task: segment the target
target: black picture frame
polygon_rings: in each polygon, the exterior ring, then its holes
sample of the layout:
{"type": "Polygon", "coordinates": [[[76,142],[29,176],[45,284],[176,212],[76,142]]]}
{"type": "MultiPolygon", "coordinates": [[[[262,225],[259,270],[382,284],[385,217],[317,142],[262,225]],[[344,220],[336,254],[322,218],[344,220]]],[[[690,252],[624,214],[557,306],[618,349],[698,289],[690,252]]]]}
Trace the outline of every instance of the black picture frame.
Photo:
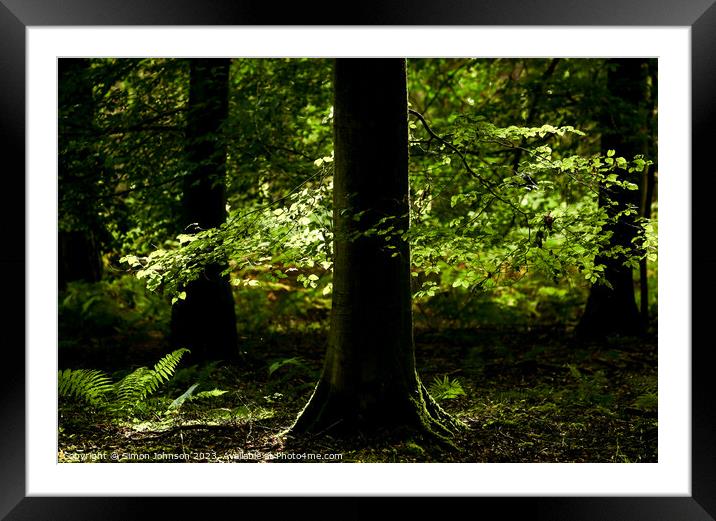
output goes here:
{"type": "MultiPolygon", "coordinates": [[[[264,1],[222,0],[47,0],[0,0],[0,149],[3,171],[0,211],[0,264],[2,268],[4,301],[12,303],[0,316],[4,364],[0,393],[0,520],[39,520],[186,518],[194,506],[217,513],[226,507],[232,516],[263,505],[258,498],[231,498],[25,497],[25,358],[23,349],[25,338],[25,281],[40,274],[25,272],[25,33],[27,26],[104,25],[403,25],[686,26],[692,29],[692,172],[697,172],[698,190],[692,189],[692,274],[699,277],[699,285],[692,285],[692,346],[677,346],[692,352],[692,494],[688,497],[514,497],[453,499],[475,514],[492,518],[488,512],[499,512],[499,518],[561,520],[714,520],[716,516],[716,418],[710,361],[713,342],[698,340],[712,319],[708,299],[716,289],[713,274],[716,256],[703,247],[697,256],[698,240],[707,244],[713,217],[707,213],[716,175],[709,155],[716,137],[716,0],[481,0],[434,0],[364,1],[339,7],[295,2],[280,7],[264,1]]],[[[363,518],[375,512],[377,498],[325,498],[314,514],[340,512],[342,518],[363,518]]],[[[272,501],[270,515],[304,509],[313,498],[287,498],[272,501]]],[[[426,498],[412,498],[401,507],[424,511],[426,498]]]]}

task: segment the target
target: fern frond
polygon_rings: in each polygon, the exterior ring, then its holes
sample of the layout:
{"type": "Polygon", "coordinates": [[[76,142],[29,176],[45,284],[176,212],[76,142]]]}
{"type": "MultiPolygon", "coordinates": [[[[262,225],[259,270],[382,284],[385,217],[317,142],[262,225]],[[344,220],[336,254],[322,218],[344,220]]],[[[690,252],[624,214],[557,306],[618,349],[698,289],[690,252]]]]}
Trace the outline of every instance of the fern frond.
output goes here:
{"type": "Polygon", "coordinates": [[[466,394],[463,389],[461,383],[458,379],[452,380],[445,374],[442,379],[435,377],[429,389],[429,393],[435,400],[440,401],[448,399],[453,399],[466,394]]]}
{"type": "Polygon", "coordinates": [[[183,348],[170,353],[159,360],[152,369],[141,367],[135,370],[114,384],[107,374],[99,370],[77,369],[79,370],[66,369],[58,372],[58,394],[60,398],[82,401],[97,406],[104,406],[110,411],[118,412],[132,409],[150,394],[156,391],[159,387],[173,376],[182,356],[190,350],[183,348]]]}
{"type": "Polygon", "coordinates": [[[172,402],[168,407],[167,412],[173,410],[181,408],[184,403],[192,398],[195,390],[199,385],[198,383],[191,385],[187,391],[186,391],[172,402]]]}
{"type": "Polygon", "coordinates": [[[165,413],[166,414],[177,411],[182,407],[185,402],[189,402],[201,399],[214,398],[227,393],[228,391],[216,389],[199,392],[195,394],[195,390],[199,387],[200,383],[195,383],[186,391],[171,403],[165,413]]]}
{"type": "Polygon", "coordinates": [[[101,371],[97,370],[80,369],[74,370],[70,369],[66,369],[62,371],[58,371],[58,395],[63,398],[81,401],[94,405],[100,405],[106,402],[106,394],[113,389],[113,385],[108,375],[101,371]]]}
{"type": "Polygon", "coordinates": [[[148,394],[152,376],[152,371],[145,367],[141,367],[127,375],[114,385],[117,396],[117,404],[121,406],[133,404],[141,400],[148,394]]]}
{"type": "Polygon", "coordinates": [[[163,357],[155,364],[153,369],[149,369],[145,367],[141,367],[126,376],[115,385],[118,400],[116,404],[120,407],[130,407],[144,399],[150,394],[154,392],[164,383],[172,377],[183,355],[190,351],[185,348],[181,348],[163,357]]]}
{"type": "Polygon", "coordinates": [[[192,400],[196,399],[217,397],[229,392],[225,390],[213,389],[212,390],[204,391],[198,393],[191,397],[192,400]]]}
{"type": "Polygon", "coordinates": [[[189,349],[181,348],[165,356],[156,363],[154,367],[154,371],[157,379],[157,385],[169,380],[174,373],[183,355],[189,352],[189,349]]]}

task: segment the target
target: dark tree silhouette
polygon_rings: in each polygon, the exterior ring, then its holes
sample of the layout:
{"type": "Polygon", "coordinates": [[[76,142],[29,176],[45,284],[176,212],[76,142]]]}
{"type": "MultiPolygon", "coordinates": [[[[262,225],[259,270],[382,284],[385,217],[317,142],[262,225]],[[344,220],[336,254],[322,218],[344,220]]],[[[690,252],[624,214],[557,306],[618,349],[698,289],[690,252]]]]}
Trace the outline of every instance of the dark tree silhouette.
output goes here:
{"type": "MultiPolygon", "coordinates": [[[[607,249],[596,257],[595,264],[605,265],[604,277],[608,284],[598,283],[592,285],[584,313],[577,328],[578,337],[597,339],[616,334],[635,335],[643,332],[643,323],[635,299],[633,269],[624,262],[635,253],[635,239],[639,233],[636,219],[640,202],[640,192],[611,185],[610,189],[602,186],[599,193],[599,205],[605,208],[610,219],[616,217],[616,221],[606,225],[604,230],[611,233],[607,249]],[[628,209],[635,209],[635,213],[628,215],[621,214],[628,209]],[[621,248],[620,252],[611,255],[606,252],[621,248]]],[[[645,105],[647,68],[645,59],[610,59],[607,83],[609,99],[604,108],[602,123],[602,147],[604,151],[615,150],[618,155],[630,159],[639,154],[643,154],[648,137],[645,105]]],[[[617,170],[620,179],[639,183],[638,173],[630,174],[623,170],[617,170]]]]}
{"type": "Polygon", "coordinates": [[[330,338],[322,376],[309,402],[292,427],[291,432],[367,433],[385,429],[395,431],[420,431],[445,435],[457,425],[430,397],[416,373],[412,325],[409,245],[398,235],[365,234],[393,226],[395,230],[406,230],[409,225],[408,176],[408,124],[406,66],[404,59],[336,59],[334,78],[334,136],[335,158],[334,187],[334,272],[330,338]]]}
{"type": "Polygon", "coordinates": [[[64,289],[68,282],[76,281],[97,282],[103,274],[99,244],[100,225],[96,209],[97,183],[99,168],[96,151],[93,147],[94,105],[92,84],[87,78],[89,59],[60,58],[58,62],[59,88],[59,146],[61,152],[58,157],[60,211],[63,219],[58,236],[58,281],[60,289],[64,289]]]}
{"type": "MultiPolygon", "coordinates": [[[[203,230],[220,226],[226,219],[225,175],[226,165],[225,141],[222,135],[222,125],[227,116],[228,108],[228,84],[230,59],[192,59],[190,63],[190,89],[187,119],[187,157],[191,170],[184,180],[183,191],[183,225],[190,231],[203,230]]],[[[236,356],[238,342],[233,298],[228,278],[221,273],[227,266],[221,261],[206,265],[202,274],[186,286],[186,298],[176,302],[172,309],[171,332],[171,344],[175,347],[188,347],[192,353],[191,357],[194,361],[231,359],[236,356]]]]}

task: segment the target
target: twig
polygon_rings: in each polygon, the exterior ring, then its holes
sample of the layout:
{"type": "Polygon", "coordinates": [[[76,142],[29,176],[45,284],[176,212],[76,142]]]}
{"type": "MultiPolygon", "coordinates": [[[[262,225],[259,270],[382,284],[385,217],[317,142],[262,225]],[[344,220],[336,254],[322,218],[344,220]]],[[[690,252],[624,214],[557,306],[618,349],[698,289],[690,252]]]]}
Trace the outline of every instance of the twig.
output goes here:
{"type": "Polygon", "coordinates": [[[422,114],[412,109],[408,109],[408,112],[418,118],[425,129],[431,137],[439,141],[458,155],[466,171],[474,178],[480,181],[486,186],[489,193],[512,208],[517,212],[523,216],[528,227],[529,225],[529,220],[526,213],[495,191],[495,184],[486,179],[471,168],[464,154],[454,145],[445,139],[438,135],[432,130],[422,114]]]}
{"type": "Polygon", "coordinates": [[[143,437],[142,440],[151,440],[163,438],[174,434],[178,432],[181,434],[184,430],[226,430],[234,428],[228,425],[219,425],[197,424],[192,424],[190,425],[181,425],[161,431],[154,435],[143,437]]]}

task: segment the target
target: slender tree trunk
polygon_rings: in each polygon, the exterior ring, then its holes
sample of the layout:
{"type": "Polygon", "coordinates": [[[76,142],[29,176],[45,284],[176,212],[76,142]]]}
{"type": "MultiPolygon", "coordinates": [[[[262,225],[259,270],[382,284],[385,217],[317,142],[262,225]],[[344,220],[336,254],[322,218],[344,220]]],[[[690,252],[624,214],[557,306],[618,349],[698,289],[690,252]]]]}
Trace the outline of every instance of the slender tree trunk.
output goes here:
{"type": "Polygon", "coordinates": [[[58,258],[59,262],[58,277],[59,289],[64,290],[69,282],[75,281],[96,282],[100,280],[102,275],[102,263],[99,248],[93,231],[89,229],[68,231],[60,230],[58,237],[58,258]]]}
{"type": "MultiPolygon", "coordinates": [[[[643,179],[641,215],[646,219],[651,219],[651,207],[653,199],[655,180],[655,166],[651,165],[645,170],[643,179]]],[[[648,259],[645,257],[640,260],[640,310],[642,321],[646,327],[649,322],[649,299],[648,276],[648,259]]]]}
{"type": "MultiPolygon", "coordinates": [[[[655,173],[658,169],[657,156],[657,121],[656,112],[657,102],[656,98],[658,90],[657,83],[658,76],[656,69],[649,68],[649,76],[651,80],[648,97],[648,122],[647,127],[650,138],[646,150],[648,156],[654,163],[645,169],[641,189],[642,200],[641,205],[641,216],[647,220],[651,219],[651,213],[656,181],[655,173]]],[[[649,299],[648,276],[648,261],[646,257],[640,259],[640,309],[642,320],[646,327],[649,323],[649,299]]]]}
{"type": "Polygon", "coordinates": [[[409,225],[408,176],[408,139],[406,67],[404,59],[336,59],[334,80],[334,143],[335,149],[334,196],[334,272],[330,338],[322,376],[311,399],[293,426],[291,432],[365,433],[380,430],[418,430],[444,435],[455,425],[430,397],[416,374],[412,329],[409,245],[398,235],[365,234],[370,231],[407,230],[409,225]]]}
{"type": "Polygon", "coordinates": [[[63,216],[58,237],[58,281],[60,289],[65,289],[69,282],[75,281],[98,282],[103,272],[98,238],[100,226],[97,214],[96,187],[99,170],[96,151],[93,146],[94,108],[92,84],[84,78],[89,68],[89,60],[63,58],[58,61],[60,117],[60,156],[58,162],[61,212],[63,216]],[[71,141],[70,135],[78,136],[71,141]]]}
{"type": "MultiPolygon", "coordinates": [[[[595,257],[595,265],[605,265],[604,277],[608,284],[596,283],[591,288],[585,310],[577,329],[577,336],[587,339],[596,339],[616,334],[627,335],[637,335],[643,332],[643,324],[636,304],[633,271],[632,267],[623,265],[628,257],[635,254],[635,240],[638,234],[637,217],[640,204],[639,191],[612,186],[611,188],[601,187],[599,194],[599,204],[606,209],[607,214],[611,219],[628,208],[635,210],[633,214],[619,216],[615,222],[605,225],[605,231],[611,233],[607,250],[595,257]],[[623,248],[622,253],[608,254],[615,249],[623,248]]],[[[617,155],[630,160],[636,155],[644,153],[647,136],[646,128],[647,120],[644,113],[644,103],[646,91],[646,72],[645,61],[641,59],[616,59],[609,62],[615,67],[608,72],[608,90],[611,97],[604,114],[602,140],[603,151],[615,150],[617,155]]],[[[622,170],[617,170],[620,179],[640,183],[639,173],[630,174],[622,170]]]]}
{"type": "MultiPolygon", "coordinates": [[[[225,221],[226,215],[225,175],[226,151],[221,127],[228,113],[228,82],[230,61],[226,59],[191,59],[190,64],[190,88],[187,127],[187,155],[191,170],[184,180],[183,195],[183,224],[189,232],[218,227],[225,221]]],[[[170,342],[175,347],[185,347],[190,348],[192,361],[235,359],[238,347],[234,302],[228,277],[221,274],[227,265],[219,263],[206,266],[202,275],[185,288],[186,298],[177,302],[172,309],[171,334],[170,342]]]]}
{"type": "MultiPolygon", "coordinates": [[[[533,125],[537,111],[546,90],[548,90],[548,83],[554,74],[555,70],[561,59],[559,58],[552,58],[542,76],[539,85],[535,87],[526,117],[523,125],[528,127],[533,125]]],[[[519,165],[521,160],[525,145],[525,139],[522,138],[518,147],[515,150],[512,166],[513,173],[517,173],[519,169],[519,165]]]]}

